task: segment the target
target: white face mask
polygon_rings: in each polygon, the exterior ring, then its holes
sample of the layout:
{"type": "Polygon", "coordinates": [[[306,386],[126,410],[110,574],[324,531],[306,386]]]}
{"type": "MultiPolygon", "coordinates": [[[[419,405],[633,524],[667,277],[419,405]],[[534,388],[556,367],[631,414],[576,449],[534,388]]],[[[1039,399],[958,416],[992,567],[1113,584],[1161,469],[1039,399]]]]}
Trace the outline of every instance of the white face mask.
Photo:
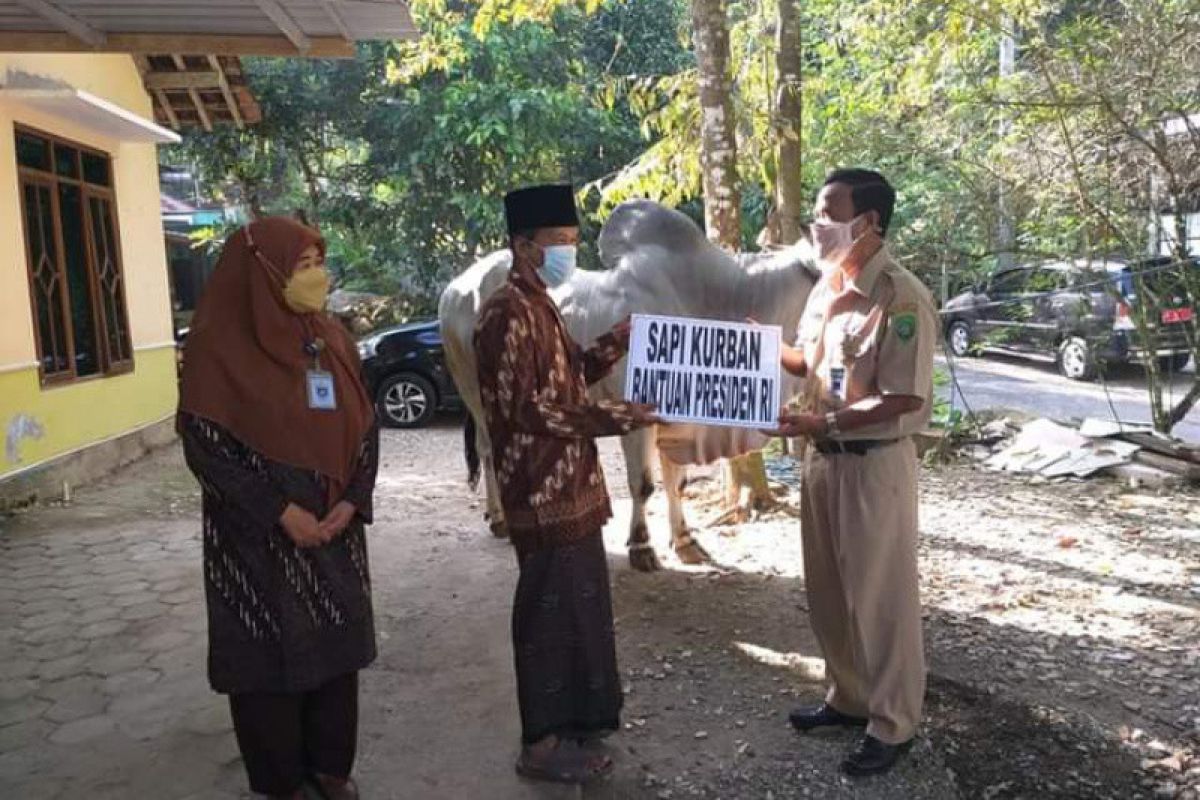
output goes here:
{"type": "Polygon", "coordinates": [[[811,226],[812,241],[822,266],[827,269],[839,266],[850,252],[857,238],[853,232],[857,223],[864,218],[862,214],[847,223],[821,220],[813,222],[811,226]]]}

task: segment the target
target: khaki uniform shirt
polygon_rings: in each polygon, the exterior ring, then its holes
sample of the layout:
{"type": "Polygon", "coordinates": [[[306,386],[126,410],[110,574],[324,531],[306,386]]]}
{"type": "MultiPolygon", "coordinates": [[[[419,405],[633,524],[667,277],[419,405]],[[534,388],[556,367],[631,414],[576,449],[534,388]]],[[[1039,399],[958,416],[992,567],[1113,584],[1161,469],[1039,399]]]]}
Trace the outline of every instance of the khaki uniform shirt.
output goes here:
{"type": "Polygon", "coordinates": [[[933,359],[938,332],[937,315],[930,293],[919,280],[896,262],[885,244],[852,281],[847,281],[839,293],[840,271],[833,271],[822,278],[812,292],[799,325],[796,346],[803,349],[813,403],[818,411],[836,410],[871,397],[898,395],[921,397],[925,402],[920,410],[884,422],[856,429],[835,438],[842,440],[900,439],[921,431],[929,423],[933,400],[933,359]],[[838,385],[838,370],[842,370],[840,391],[838,385]]]}

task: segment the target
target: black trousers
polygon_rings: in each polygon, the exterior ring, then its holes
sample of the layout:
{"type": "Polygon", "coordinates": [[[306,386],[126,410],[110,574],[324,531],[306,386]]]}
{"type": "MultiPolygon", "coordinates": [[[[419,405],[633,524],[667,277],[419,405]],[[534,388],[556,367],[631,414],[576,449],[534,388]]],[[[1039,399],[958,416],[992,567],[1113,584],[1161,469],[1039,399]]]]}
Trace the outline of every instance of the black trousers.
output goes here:
{"type": "Polygon", "coordinates": [[[270,795],[290,795],[301,788],[306,776],[317,773],[343,778],[350,775],[356,752],[358,712],[358,673],[352,672],[334,679],[312,691],[301,693],[250,693],[230,695],[231,712],[237,740],[253,792],[270,795]]]}
{"type": "Polygon", "coordinates": [[[590,738],[618,730],[623,697],[617,666],[613,620],[606,554],[599,530],[581,541],[518,554],[520,574],[514,602],[512,630],[524,744],[532,744],[552,734],[565,738],[590,738]]]}

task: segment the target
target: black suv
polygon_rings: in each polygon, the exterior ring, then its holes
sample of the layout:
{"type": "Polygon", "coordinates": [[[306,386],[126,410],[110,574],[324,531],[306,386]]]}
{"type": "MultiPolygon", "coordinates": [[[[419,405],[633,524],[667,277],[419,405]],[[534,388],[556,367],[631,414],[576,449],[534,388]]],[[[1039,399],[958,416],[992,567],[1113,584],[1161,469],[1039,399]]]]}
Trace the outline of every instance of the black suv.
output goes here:
{"type": "MultiPolygon", "coordinates": [[[[1134,274],[1138,270],[1147,289],[1161,297],[1161,319],[1154,321],[1156,354],[1162,371],[1179,371],[1187,365],[1191,352],[1188,338],[1196,333],[1196,309],[1188,304],[1186,294],[1173,285],[1179,281],[1178,268],[1170,268],[1172,260],[1164,258],[1133,263],[1121,261],[1075,261],[1022,266],[997,272],[987,282],[949,300],[942,311],[948,349],[958,357],[985,351],[1000,352],[1056,363],[1061,374],[1075,380],[1093,380],[1102,366],[1131,362],[1145,354],[1129,310],[1137,301],[1134,274]]],[[[1192,261],[1187,268],[1200,270],[1200,261],[1192,261]]]]}
{"type": "Polygon", "coordinates": [[[424,321],[386,329],[360,340],[358,345],[367,386],[375,401],[378,416],[384,425],[400,428],[415,428],[425,426],[439,410],[460,409],[462,405],[453,381],[444,363],[442,339],[437,321],[424,321]]]}

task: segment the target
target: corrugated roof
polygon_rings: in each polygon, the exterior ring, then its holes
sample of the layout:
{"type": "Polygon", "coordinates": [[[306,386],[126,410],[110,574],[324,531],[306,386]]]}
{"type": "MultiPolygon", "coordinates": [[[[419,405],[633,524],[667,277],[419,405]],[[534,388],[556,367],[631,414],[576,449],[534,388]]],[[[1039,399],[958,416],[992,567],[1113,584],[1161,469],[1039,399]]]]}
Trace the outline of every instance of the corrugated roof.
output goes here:
{"type": "Polygon", "coordinates": [[[0,51],[68,51],[91,50],[142,53],[301,55],[322,56],[351,55],[353,41],[413,38],[416,34],[407,3],[397,0],[85,0],[0,0],[0,51]]]}

